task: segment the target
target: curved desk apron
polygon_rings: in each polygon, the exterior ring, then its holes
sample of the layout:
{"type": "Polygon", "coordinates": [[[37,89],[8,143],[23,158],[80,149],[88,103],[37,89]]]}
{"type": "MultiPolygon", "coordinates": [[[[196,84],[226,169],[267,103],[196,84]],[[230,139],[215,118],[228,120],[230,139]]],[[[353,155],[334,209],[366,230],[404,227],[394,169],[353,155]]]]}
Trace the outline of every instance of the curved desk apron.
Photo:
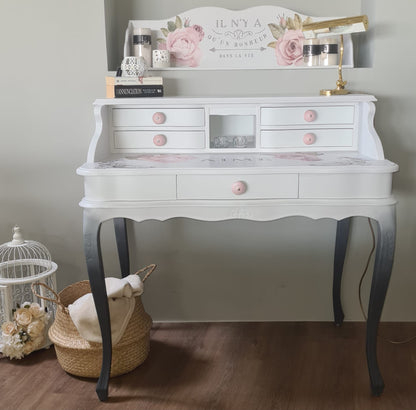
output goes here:
{"type": "Polygon", "coordinates": [[[315,219],[330,218],[338,220],[335,248],[333,288],[334,321],[341,326],[344,317],[340,297],[341,280],[348,238],[351,217],[364,216],[376,221],[378,229],[377,246],[368,313],[366,349],[371,388],[374,395],[380,395],[384,387],[376,356],[377,332],[392,269],[395,244],[395,201],[391,194],[392,174],[398,169],[397,165],[385,159],[381,143],[373,125],[375,110],[374,97],[365,95],[350,95],[339,97],[193,98],[98,99],[95,103],[96,130],[90,145],[87,162],[76,171],[85,178],[85,195],[80,204],[84,209],[84,239],[88,273],[103,336],[103,366],[96,390],[100,400],[107,400],[111,358],[111,332],[100,243],[100,228],[103,221],[114,220],[122,276],[129,274],[129,256],[126,220],[142,221],[150,219],[163,220],[180,217],[211,221],[238,219],[265,221],[292,216],[303,216],[315,219]]]}

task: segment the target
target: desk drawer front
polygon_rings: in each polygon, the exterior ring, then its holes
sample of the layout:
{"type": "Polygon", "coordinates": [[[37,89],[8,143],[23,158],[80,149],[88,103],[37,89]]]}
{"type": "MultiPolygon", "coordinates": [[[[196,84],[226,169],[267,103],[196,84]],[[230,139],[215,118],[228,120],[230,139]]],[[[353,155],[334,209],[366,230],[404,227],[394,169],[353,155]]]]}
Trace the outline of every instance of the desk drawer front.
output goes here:
{"type": "Polygon", "coordinates": [[[204,148],[205,144],[205,135],[203,131],[162,131],[149,130],[145,131],[114,131],[114,145],[115,149],[149,149],[153,148],[158,149],[176,149],[180,148],[185,149],[189,149],[204,148]]]}
{"type": "Polygon", "coordinates": [[[261,148],[288,148],[292,147],[295,149],[303,147],[313,150],[317,147],[351,147],[353,144],[353,129],[313,129],[309,130],[305,129],[299,129],[295,130],[265,130],[261,131],[261,148]]]}
{"type": "Polygon", "coordinates": [[[349,106],[335,106],[313,107],[304,106],[302,107],[291,107],[261,108],[261,126],[268,126],[293,125],[299,125],[340,124],[353,124],[354,120],[354,105],[349,106]]]}
{"type": "Polygon", "coordinates": [[[276,174],[254,175],[234,174],[236,175],[178,175],[177,186],[177,191],[178,199],[239,199],[243,200],[248,199],[296,198],[298,197],[298,174],[276,174]]]}
{"type": "Polygon", "coordinates": [[[343,198],[347,199],[352,198],[387,198],[391,196],[392,177],[392,173],[362,173],[340,174],[301,174],[299,178],[299,198],[321,198],[336,199],[343,198]]]}
{"type": "Polygon", "coordinates": [[[95,176],[85,177],[85,195],[86,199],[94,201],[116,201],[161,200],[172,200],[176,199],[176,175],[147,175],[143,176],[125,175],[115,176],[95,176]]]}
{"type": "Polygon", "coordinates": [[[141,108],[114,108],[112,111],[113,126],[153,126],[157,127],[194,126],[204,126],[204,109],[176,109],[170,108],[166,109],[162,108],[149,109],[141,108]]]}

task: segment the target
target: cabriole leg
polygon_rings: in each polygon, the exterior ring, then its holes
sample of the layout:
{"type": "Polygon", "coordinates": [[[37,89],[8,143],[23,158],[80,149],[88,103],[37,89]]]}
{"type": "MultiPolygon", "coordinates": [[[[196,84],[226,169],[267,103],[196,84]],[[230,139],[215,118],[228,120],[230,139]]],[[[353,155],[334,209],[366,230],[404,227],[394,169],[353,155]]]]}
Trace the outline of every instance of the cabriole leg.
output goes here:
{"type": "Polygon", "coordinates": [[[384,387],[384,383],[379,368],[377,360],[377,335],[379,323],[388,287],[391,274],[394,256],[396,229],[396,220],[395,207],[390,207],[377,219],[378,229],[377,244],[372,282],[368,310],[367,331],[366,350],[372,393],[377,396],[382,394],[384,387]]]}
{"type": "Polygon", "coordinates": [[[84,219],[83,223],[84,235],[84,248],[90,284],[99,321],[103,343],[102,342],[103,352],[103,356],[101,372],[97,383],[96,390],[98,396],[101,401],[107,400],[108,396],[108,386],[111,367],[112,352],[111,329],[108,303],[105,282],[100,243],[100,236],[101,222],[87,211],[84,211],[84,219]]]}
{"type": "Polygon", "coordinates": [[[115,234],[117,245],[118,252],[121,271],[122,277],[128,276],[130,273],[130,265],[128,243],[127,226],[127,222],[126,218],[114,218],[114,222],[115,234]]]}
{"type": "Polygon", "coordinates": [[[337,326],[339,326],[343,323],[344,315],[341,302],[341,285],[343,269],[345,258],[348,241],[351,218],[346,218],[337,222],[337,227],[334,260],[333,285],[333,299],[334,321],[337,326]]]}

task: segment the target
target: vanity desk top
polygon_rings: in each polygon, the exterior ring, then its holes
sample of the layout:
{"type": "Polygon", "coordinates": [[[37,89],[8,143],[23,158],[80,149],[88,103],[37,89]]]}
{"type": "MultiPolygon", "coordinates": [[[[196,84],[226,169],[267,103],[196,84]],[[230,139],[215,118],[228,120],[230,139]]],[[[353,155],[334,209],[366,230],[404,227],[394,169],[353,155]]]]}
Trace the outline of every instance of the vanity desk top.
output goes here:
{"type": "MultiPolygon", "coordinates": [[[[228,201],[235,215],[235,205],[248,200],[251,208],[263,201],[295,201],[300,204],[306,201],[325,199],[328,203],[371,200],[393,203],[391,195],[391,176],[398,166],[385,159],[380,140],[373,126],[375,109],[373,96],[351,95],[339,97],[287,97],[195,98],[191,97],[175,98],[112,99],[98,100],[94,103],[97,127],[89,149],[87,162],[77,170],[85,179],[85,196],[81,203],[84,208],[128,206],[133,202],[147,201],[165,201],[172,204],[182,201],[198,201],[195,205],[200,206],[202,201],[228,201]]],[[[202,219],[226,219],[229,214],[209,216],[204,209],[199,214],[195,209],[190,216],[202,219]]],[[[156,206],[153,217],[161,219],[176,216],[188,216],[183,213],[175,214],[173,208],[164,215],[158,215],[156,206]]],[[[270,220],[278,216],[277,209],[269,215],[270,220]]]]}

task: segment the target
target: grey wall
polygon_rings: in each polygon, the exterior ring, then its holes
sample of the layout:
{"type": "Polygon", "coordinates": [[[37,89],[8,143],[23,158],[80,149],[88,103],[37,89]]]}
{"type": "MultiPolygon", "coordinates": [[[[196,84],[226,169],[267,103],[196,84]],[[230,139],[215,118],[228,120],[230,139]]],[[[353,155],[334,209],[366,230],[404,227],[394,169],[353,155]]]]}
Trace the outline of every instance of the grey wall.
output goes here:
{"type": "MultiPolygon", "coordinates": [[[[58,288],[87,277],[82,246],[82,213],[77,204],[83,193],[82,179],[75,174],[75,168],[85,162],[89,141],[95,129],[91,102],[105,95],[104,79],[107,69],[105,10],[115,13],[107,16],[107,27],[116,27],[128,18],[165,18],[195,6],[218,5],[231,8],[243,8],[260,4],[251,0],[208,1],[200,0],[107,1],[97,0],[24,0],[17,2],[2,0],[0,4],[0,28],[2,93],[0,99],[0,199],[0,243],[10,240],[13,224],[20,224],[28,238],[40,241],[48,247],[59,267],[58,288]]],[[[264,223],[237,221],[211,223],[182,219],[129,225],[132,241],[132,266],[138,268],[154,261],[159,268],[146,283],[145,304],[155,320],[331,320],[331,275],[335,222],[330,220],[313,221],[303,218],[289,218],[284,220],[264,223]]],[[[372,53],[370,68],[347,70],[345,76],[351,89],[378,96],[376,126],[384,145],[386,156],[400,165],[400,172],[394,176],[394,192],[398,200],[398,240],[393,275],[382,320],[416,320],[416,255],[416,176],[414,114],[416,107],[413,79],[416,56],[413,45],[412,16],[416,14],[416,4],[413,0],[333,1],[286,0],[266,2],[291,8],[305,14],[328,16],[360,14],[362,7],[371,11],[370,19],[372,43],[364,54],[372,53]]],[[[168,95],[243,95],[316,94],[320,88],[333,87],[336,70],[284,70],[242,71],[165,71],[168,95]]],[[[371,247],[371,235],[365,218],[354,220],[343,286],[343,299],[347,320],[361,320],[357,293],[358,283],[371,247]]],[[[118,275],[113,232],[108,222],[103,226],[103,245],[107,275],[118,275]]],[[[113,50],[121,44],[116,31],[111,39],[113,50]]],[[[367,302],[370,276],[364,282],[364,298],[367,302]]]]}

